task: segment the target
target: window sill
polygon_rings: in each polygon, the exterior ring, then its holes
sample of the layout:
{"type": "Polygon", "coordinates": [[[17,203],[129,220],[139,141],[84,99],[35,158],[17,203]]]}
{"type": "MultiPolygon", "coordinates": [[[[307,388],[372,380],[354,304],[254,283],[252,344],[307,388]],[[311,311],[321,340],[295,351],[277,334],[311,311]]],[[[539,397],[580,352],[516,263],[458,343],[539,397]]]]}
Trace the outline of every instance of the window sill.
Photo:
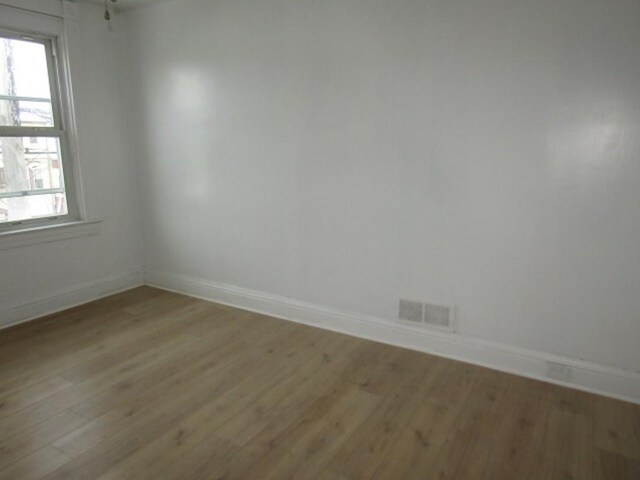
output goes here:
{"type": "Polygon", "coordinates": [[[86,220],[82,221],[73,221],[60,224],[34,227],[4,232],[0,232],[0,250],[12,248],[17,248],[37,244],[50,242],[84,236],[94,235],[98,234],[100,228],[101,220],[86,220]]]}

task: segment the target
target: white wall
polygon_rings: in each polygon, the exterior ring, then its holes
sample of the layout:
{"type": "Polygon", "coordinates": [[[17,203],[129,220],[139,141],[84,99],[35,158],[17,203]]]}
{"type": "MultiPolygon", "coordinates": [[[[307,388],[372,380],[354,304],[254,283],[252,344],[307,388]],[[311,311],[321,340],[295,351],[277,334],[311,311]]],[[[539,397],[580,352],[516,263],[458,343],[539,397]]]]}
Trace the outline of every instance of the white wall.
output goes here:
{"type": "Polygon", "coordinates": [[[457,304],[460,334],[626,369],[640,371],[640,3],[636,0],[499,0],[396,1],[191,0],[130,11],[132,109],[136,125],[144,217],[145,269],[200,278],[393,320],[399,297],[457,304]]]}
{"type": "Polygon", "coordinates": [[[141,239],[131,143],[124,100],[122,74],[124,45],[121,22],[115,21],[109,26],[102,18],[102,9],[92,5],[80,4],[78,20],[67,20],[70,45],[70,65],[77,121],[79,159],[87,211],[90,217],[102,219],[99,234],[16,248],[0,249],[0,325],[66,306],[68,302],[83,301],[112,288],[130,286],[135,276],[128,275],[142,270],[141,239]],[[75,293],[90,288],[83,294],[75,293]]]}

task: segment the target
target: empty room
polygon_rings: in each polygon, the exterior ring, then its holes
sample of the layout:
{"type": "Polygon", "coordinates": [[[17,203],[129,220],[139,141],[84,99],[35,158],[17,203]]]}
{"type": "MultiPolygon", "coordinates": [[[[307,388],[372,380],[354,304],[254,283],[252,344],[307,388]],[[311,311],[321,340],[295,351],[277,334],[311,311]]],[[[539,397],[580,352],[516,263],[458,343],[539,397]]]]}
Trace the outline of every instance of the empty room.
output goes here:
{"type": "Polygon", "coordinates": [[[0,0],[0,480],[437,480],[640,480],[640,0],[0,0]]]}

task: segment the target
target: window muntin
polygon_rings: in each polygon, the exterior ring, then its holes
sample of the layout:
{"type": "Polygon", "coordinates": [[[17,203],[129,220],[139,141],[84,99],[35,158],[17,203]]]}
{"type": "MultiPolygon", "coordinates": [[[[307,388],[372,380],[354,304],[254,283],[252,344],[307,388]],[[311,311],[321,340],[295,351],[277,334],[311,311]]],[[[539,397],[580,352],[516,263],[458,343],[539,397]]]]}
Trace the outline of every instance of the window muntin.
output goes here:
{"type": "Polygon", "coordinates": [[[45,44],[13,38],[4,37],[0,35],[0,126],[15,126],[54,127],[50,83],[49,79],[51,75],[49,71],[45,44]],[[9,116],[6,112],[14,110],[9,116]]]}
{"type": "Polygon", "coordinates": [[[70,167],[66,153],[67,137],[61,119],[59,91],[59,74],[55,59],[54,40],[50,39],[16,35],[0,31],[0,229],[60,220],[70,217],[70,193],[68,187],[72,182],[66,181],[70,176],[70,167]]]}

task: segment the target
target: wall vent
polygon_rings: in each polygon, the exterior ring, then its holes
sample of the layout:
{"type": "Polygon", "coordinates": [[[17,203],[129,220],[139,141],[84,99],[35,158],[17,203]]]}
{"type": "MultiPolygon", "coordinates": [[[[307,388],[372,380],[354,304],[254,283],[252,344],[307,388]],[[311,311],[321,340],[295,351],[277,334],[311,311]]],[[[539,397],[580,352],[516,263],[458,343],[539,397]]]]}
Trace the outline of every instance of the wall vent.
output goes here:
{"type": "Polygon", "coordinates": [[[424,323],[441,328],[451,330],[452,328],[451,307],[424,303],[424,323]]]}
{"type": "Polygon", "coordinates": [[[421,324],[450,332],[454,332],[454,310],[453,306],[446,306],[400,299],[399,302],[398,319],[406,321],[421,324]]]}
{"type": "Polygon", "coordinates": [[[412,322],[421,323],[423,320],[423,307],[422,303],[408,300],[401,299],[399,302],[399,313],[398,315],[400,319],[412,322]]]}

